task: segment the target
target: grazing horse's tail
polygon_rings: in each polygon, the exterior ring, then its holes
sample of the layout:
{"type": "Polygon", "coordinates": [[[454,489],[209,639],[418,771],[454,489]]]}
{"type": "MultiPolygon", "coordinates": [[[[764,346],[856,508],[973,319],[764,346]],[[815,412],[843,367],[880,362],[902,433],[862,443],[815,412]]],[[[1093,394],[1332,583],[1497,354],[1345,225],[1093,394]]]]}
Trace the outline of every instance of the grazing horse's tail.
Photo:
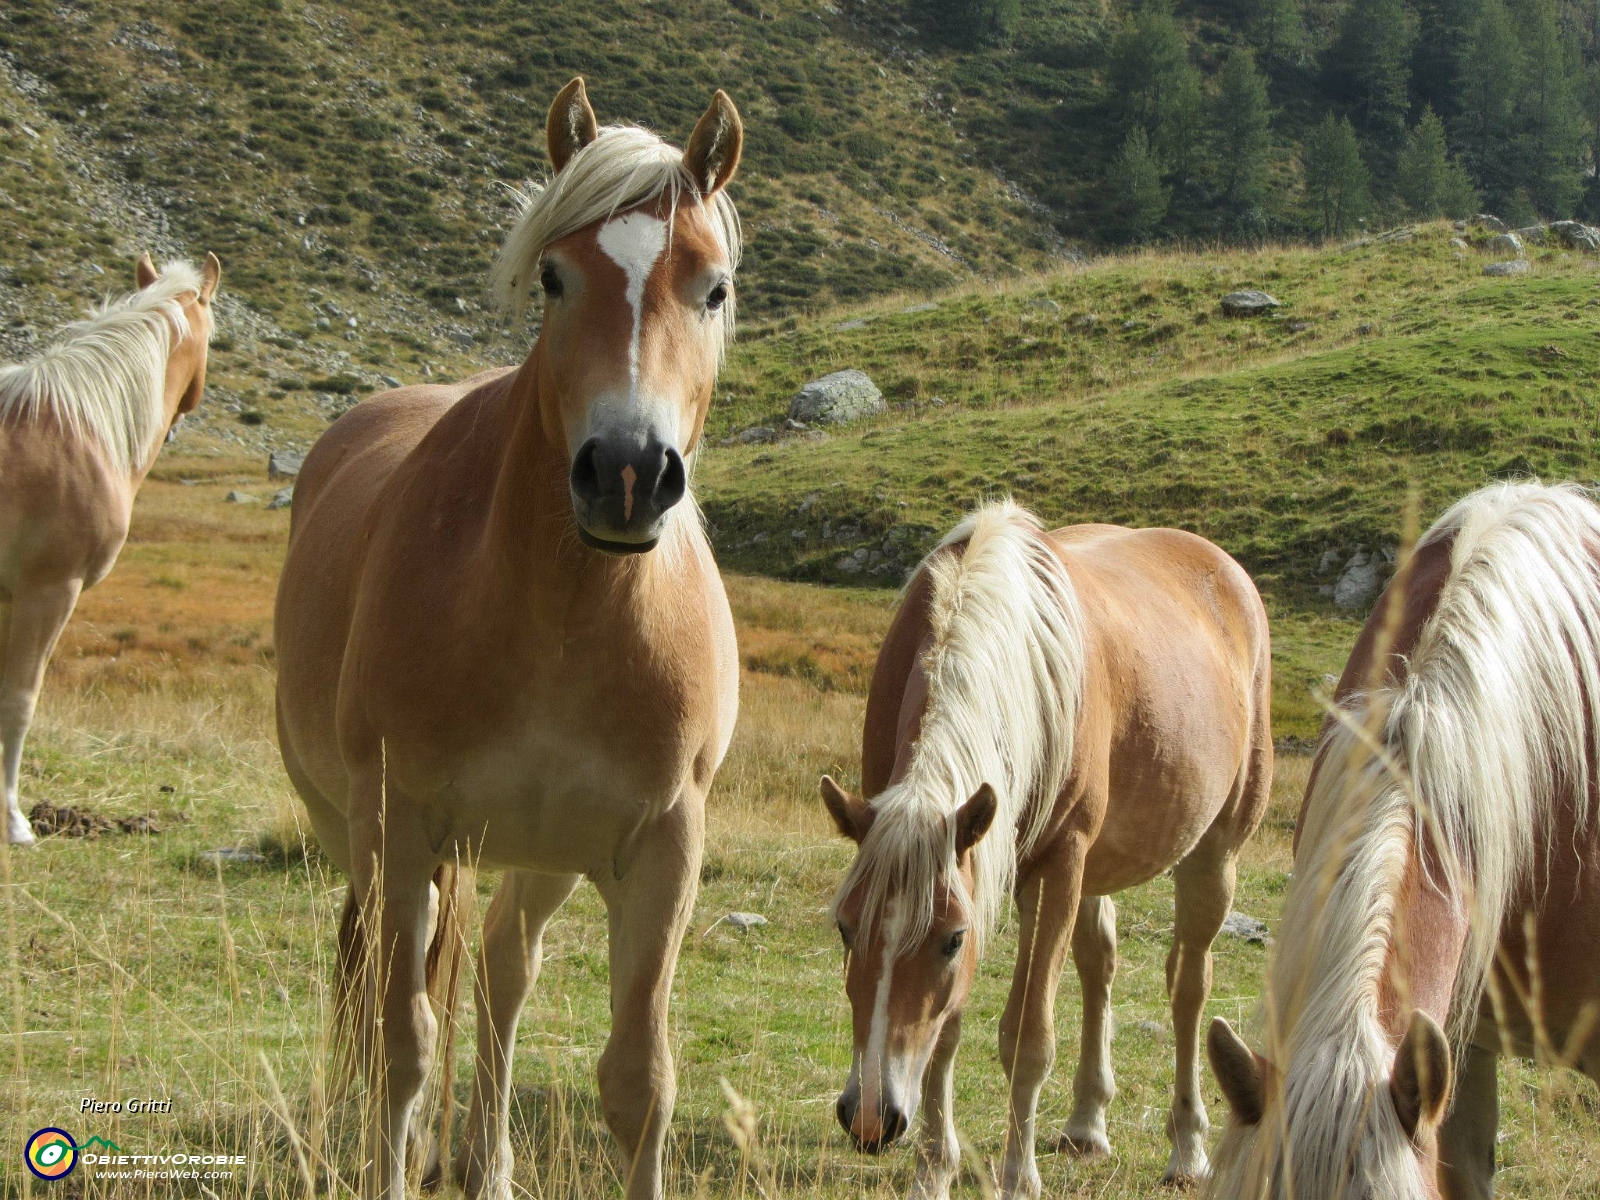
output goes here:
{"type": "MultiPolygon", "coordinates": [[[[425,987],[440,1027],[435,1060],[439,1067],[430,1099],[442,1099],[438,1140],[430,1150],[423,1184],[439,1183],[440,1166],[450,1142],[453,1119],[453,1060],[462,968],[467,958],[470,911],[475,892],[473,868],[451,862],[437,867],[431,881],[438,897],[434,930],[425,958],[425,987]]],[[[360,907],[353,885],[348,891],[339,927],[334,1002],[335,1025],[344,1068],[338,1090],[348,1083],[357,1064],[373,1061],[373,1047],[362,1045],[361,1013],[362,977],[369,964],[369,949],[360,907]]]]}

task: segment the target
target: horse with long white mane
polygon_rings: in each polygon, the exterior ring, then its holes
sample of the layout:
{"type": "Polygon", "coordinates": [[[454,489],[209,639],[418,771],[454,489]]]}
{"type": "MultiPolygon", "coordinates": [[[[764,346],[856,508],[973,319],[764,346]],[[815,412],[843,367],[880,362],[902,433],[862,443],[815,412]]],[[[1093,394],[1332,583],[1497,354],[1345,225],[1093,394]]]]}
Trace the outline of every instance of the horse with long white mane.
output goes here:
{"type": "Polygon", "coordinates": [[[838,1120],[862,1148],[874,1151],[896,1140],[926,1104],[913,1196],[946,1197],[960,1163],[951,1107],[953,1070],[963,1011],[981,951],[1014,893],[1020,919],[1018,960],[1000,1031],[1000,1055],[1011,1085],[1001,1194],[1036,1197],[1040,1188],[1034,1148],[1037,1102],[1055,1055],[1054,1000],[1070,942],[1084,993],[1081,1055],[1062,1146],[1085,1157],[1110,1154],[1106,1117],[1112,1095],[1110,997],[1116,962],[1115,894],[1174,867],[1176,926],[1167,968],[1178,1060],[1166,1180],[1179,1183],[1205,1174],[1207,1124],[1199,1077],[1200,1018],[1211,984],[1211,944],[1230,909],[1238,851],[1265,813],[1272,770],[1270,651],[1266,614],[1248,575],[1221,550],[1188,532],[1080,525],[1045,533],[1025,510],[1006,502],[981,509],[951,532],[915,572],[879,654],[864,720],[861,800],[824,776],[822,795],[840,831],[860,846],[835,902],[854,1024],[854,1066],[837,1107],[838,1120]]]}
{"type": "Polygon", "coordinates": [[[201,271],[184,262],[167,262],[159,274],[146,253],[135,264],[136,291],[65,327],[55,342],[32,360],[0,368],[0,744],[3,748],[5,819],[0,838],[18,846],[35,841],[18,796],[21,757],[48,661],[80,595],[109,574],[128,535],[135,493],[153,465],[169,428],[201,401],[213,321],[210,303],[220,278],[220,262],[209,253],[201,271]]]}
{"type": "Polygon", "coordinates": [[[1575,486],[1494,484],[1459,501],[1432,526],[1378,603],[1346,664],[1304,797],[1297,832],[1296,862],[1262,1008],[1264,1053],[1258,1056],[1219,1017],[1207,1046],[1231,1111],[1210,1194],[1221,1200],[1484,1200],[1492,1194],[1497,1121],[1496,1057],[1501,1051],[1575,1067],[1600,1080],[1600,1044],[1591,1036],[1600,995],[1600,827],[1595,812],[1600,733],[1600,516],[1592,495],[1575,486]]]}
{"type": "Polygon", "coordinates": [[[687,485],[733,319],[732,279],[741,248],[737,216],[724,190],[739,164],[743,129],[733,104],[719,91],[682,152],[639,127],[598,128],[580,79],[557,95],[546,124],[554,178],[530,197],[493,270],[503,303],[520,312],[534,284],[544,291],[542,328],[525,362],[450,386],[407,387],[360,403],[324,434],[304,463],[275,613],[281,755],[323,847],[350,878],[341,964],[361,972],[359,1019],[374,1035],[371,1192],[393,1200],[406,1194],[408,1138],[440,1024],[428,997],[452,995],[464,868],[478,863],[507,871],[486,918],[477,979],[478,1052],[471,1115],[455,1169],[469,1196],[511,1197],[511,1060],[520,1010],[538,974],[544,925],[585,876],[597,886],[609,910],[612,1031],[597,1068],[604,1115],[624,1154],[625,1195],[636,1200],[661,1194],[662,1149],[676,1094],[666,1018],[675,963],[696,894],[703,847],[705,797],[731,738],[737,710],[737,652],[728,601],[687,485]]]}

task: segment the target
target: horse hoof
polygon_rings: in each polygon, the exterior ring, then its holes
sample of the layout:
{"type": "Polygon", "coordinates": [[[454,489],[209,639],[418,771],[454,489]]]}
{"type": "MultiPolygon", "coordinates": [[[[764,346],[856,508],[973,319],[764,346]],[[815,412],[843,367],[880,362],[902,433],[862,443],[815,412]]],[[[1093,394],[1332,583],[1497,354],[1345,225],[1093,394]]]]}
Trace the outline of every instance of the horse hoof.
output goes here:
{"type": "Polygon", "coordinates": [[[36,839],[30,823],[19,813],[10,813],[7,822],[6,839],[13,847],[29,846],[33,845],[36,839]]]}
{"type": "Polygon", "coordinates": [[[1059,1152],[1083,1160],[1089,1161],[1105,1159],[1111,1157],[1111,1148],[1107,1139],[1102,1135],[1095,1134],[1081,1135],[1063,1133],[1057,1140],[1055,1149],[1059,1152]]]}
{"type": "Polygon", "coordinates": [[[1197,1174],[1183,1171],[1176,1171],[1170,1168],[1164,1174],[1160,1182],[1162,1187],[1178,1191],[1191,1191],[1209,1176],[1208,1170],[1197,1174]]]}

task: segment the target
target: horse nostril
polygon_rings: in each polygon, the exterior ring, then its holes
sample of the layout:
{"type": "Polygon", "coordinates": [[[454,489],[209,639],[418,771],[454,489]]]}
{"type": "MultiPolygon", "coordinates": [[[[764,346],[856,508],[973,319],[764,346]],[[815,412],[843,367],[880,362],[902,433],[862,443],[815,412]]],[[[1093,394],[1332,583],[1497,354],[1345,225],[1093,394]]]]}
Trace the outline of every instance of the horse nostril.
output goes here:
{"type": "Polygon", "coordinates": [[[658,483],[655,497],[658,509],[663,512],[677,504],[685,496],[687,485],[685,465],[681,456],[675,448],[667,447],[665,454],[665,465],[658,483]]]}
{"type": "Polygon", "coordinates": [[[897,1108],[889,1107],[883,1113],[883,1142],[885,1146],[897,1140],[905,1131],[908,1125],[908,1121],[904,1113],[897,1108]]]}
{"type": "Polygon", "coordinates": [[[847,1133],[853,1133],[852,1129],[857,1109],[857,1103],[847,1094],[841,1094],[836,1104],[836,1116],[839,1123],[847,1133]]]}
{"type": "Polygon", "coordinates": [[[596,462],[598,443],[598,439],[590,438],[579,450],[574,458],[571,469],[570,485],[574,493],[585,500],[592,501],[598,498],[601,490],[598,469],[596,462]]]}

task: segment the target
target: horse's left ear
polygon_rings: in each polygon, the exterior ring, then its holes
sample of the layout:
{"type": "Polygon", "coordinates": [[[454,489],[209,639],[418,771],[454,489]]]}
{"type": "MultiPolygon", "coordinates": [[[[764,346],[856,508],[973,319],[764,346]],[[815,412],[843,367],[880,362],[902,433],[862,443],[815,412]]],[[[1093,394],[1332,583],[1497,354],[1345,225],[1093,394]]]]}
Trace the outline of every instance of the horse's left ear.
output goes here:
{"type": "Polygon", "coordinates": [[[708,199],[727,184],[734,176],[740,161],[743,137],[742,122],[732,100],[720,88],[715,94],[710,106],[697,124],[684,153],[684,166],[704,199],[708,199]]]}
{"type": "Polygon", "coordinates": [[[862,842],[871,828],[875,814],[869,805],[857,798],[853,797],[826,773],[820,780],[821,796],[841,835],[849,838],[858,844],[862,842]]]}
{"type": "Polygon", "coordinates": [[[1448,1041],[1437,1023],[1425,1012],[1416,1010],[1397,1051],[1389,1088],[1401,1124],[1408,1136],[1415,1138],[1419,1129],[1431,1129],[1442,1119],[1451,1091],[1452,1060],[1448,1041]]]}
{"type": "Polygon", "coordinates": [[[997,798],[992,786],[986,782],[958,809],[954,817],[955,825],[955,847],[958,858],[966,853],[989,831],[997,811],[997,798]]]}
{"type": "Polygon", "coordinates": [[[208,251],[201,273],[201,286],[199,295],[201,302],[208,303],[214,294],[220,282],[222,271],[220,261],[214,253],[208,251]]]}
{"type": "Polygon", "coordinates": [[[139,290],[147,288],[158,279],[159,275],[147,251],[141,254],[136,263],[136,285],[139,290]]]}

